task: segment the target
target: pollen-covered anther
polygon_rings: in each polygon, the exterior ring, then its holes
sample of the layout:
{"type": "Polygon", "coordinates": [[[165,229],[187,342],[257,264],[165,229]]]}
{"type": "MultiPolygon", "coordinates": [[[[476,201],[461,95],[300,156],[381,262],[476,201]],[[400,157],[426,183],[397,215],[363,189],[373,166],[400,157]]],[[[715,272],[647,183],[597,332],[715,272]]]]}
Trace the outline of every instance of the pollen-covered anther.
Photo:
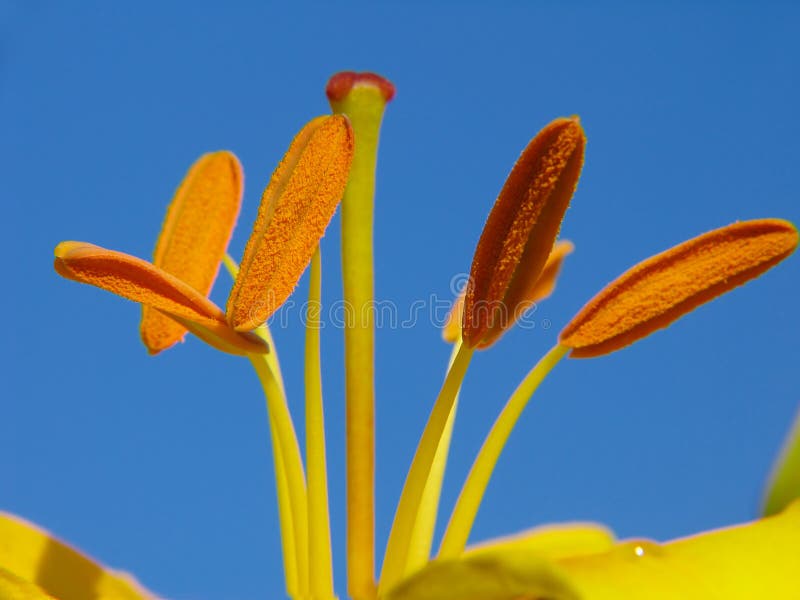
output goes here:
{"type": "Polygon", "coordinates": [[[764,219],[736,223],[704,234],[639,263],[607,286],[584,307],[561,332],[559,340],[561,345],[572,349],[571,357],[579,358],[599,356],[622,348],[669,324],[700,305],[760,275],[790,255],[798,245],[798,231],[790,222],[777,219],[764,219]]]}
{"type": "MultiPolygon", "coordinates": [[[[559,273],[566,257],[574,251],[574,244],[567,240],[561,240],[556,244],[548,257],[547,261],[538,278],[519,288],[525,291],[523,297],[513,300],[514,304],[507,306],[508,310],[503,310],[498,321],[492,324],[486,335],[476,347],[483,350],[493,344],[527,311],[535,308],[537,303],[549,297],[555,289],[559,273]]],[[[454,300],[442,330],[442,339],[448,343],[454,343],[460,339],[466,288],[454,300]]]]}
{"type": "Polygon", "coordinates": [[[347,117],[340,115],[318,117],[307,124],[293,140],[288,151],[274,173],[263,195],[257,218],[240,264],[240,270],[227,303],[227,321],[238,331],[249,331],[264,323],[289,297],[311,259],[342,197],[348,177],[354,149],[353,132],[347,117]]]}
{"type": "MultiPolygon", "coordinates": [[[[209,295],[234,228],[239,213],[243,188],[243,173],[238,159],[230,152],[220,151],[203,155],[192,166],[176,192],[168,210],[154,251],[153,264],[186,283],[205,296],[209,295]]],[[[143,342],[152,355],[168,348],[184,338],[187,329],[182,324],[143,304],[140,332],[143,342]]]]}
{"type": "Polygon", "coordinates": [[[520,281],[519,285],[514,287],[516,292],[507,294],[501,311],[495,321],[491,323],[484,336],[476,347],[480,349],[485,349],[491,346],[527,312],[535,309],[537,303],[543,301],[551,295],[555,289],[560,271],[567,256],[573,252],[574,244],[566,239],[556,243],[547,259],[544,267],[535,279],[526,281],[524,266],[520,268],[524,271],[517,276],[520,281]]]}
{"type": "Polygon", "coordinates": [[[545,265],[559,232],[561,222],[576,188],[584,159],[585,135],[577,117],[556,119],[543,129],[527,146],[512,170],[491,211],[475,251],[470,274],[470,284],[466,292],[463,321],[463,339],[469,347],[479,347],[487,336],[504,322],[508,323],[508,312],[528,298],[545,265]]]}
{"type": "Polygon", "coordinates": [[[157,310],[173,319],[211,345],[225,352],[236,354],[265,353],[269,350],[268,346],[255,335],[238,333],[229,327],[220,308],[191,286],[148,262],[127,254],[106,249],[83,242],[67,241],[59,244],[55,250],[54,269],[63,277],[104,289],[122,297],[142,304],[157,310]]]}

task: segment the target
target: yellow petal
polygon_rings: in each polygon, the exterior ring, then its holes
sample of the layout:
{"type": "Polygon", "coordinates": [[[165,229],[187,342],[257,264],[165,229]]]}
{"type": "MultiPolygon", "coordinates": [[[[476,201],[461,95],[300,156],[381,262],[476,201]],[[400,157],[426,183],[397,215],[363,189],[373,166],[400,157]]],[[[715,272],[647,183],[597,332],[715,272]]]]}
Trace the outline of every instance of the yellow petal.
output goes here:
{"type": "Polygon", "coordinates": [[[797,600],[800,596],[800,504],[796,503],[779,515],[748,524],[710,532],[660,545],[649,542],[629,541],[605,553],[560,560],[559,564],[585,600],[734,600],[768,599],[773,600],[797,600]]]}
{"type": "Polygon", "coordinates": [[[457,558],[448,560],[435,560],[399,584],[389,592],[385,600],[466,600],[509,600],[523,598],[544,598],[557,600],[578,597],[575,590],[554,561],[569,556],[579,556],[608,550],[615,543],[612,534],[604,527],[591,524],[567,524],[541,527],[509,537],[496,539],[470,548],[457,558]]]}
{"type": "Polygon", "coordinates": [[[522,550],[539,557],[553,560],[590,554],[607,551],[613,547],[615,540],[611,531],[606,527],[590,523],[569,523],[565,524],[540,526],[527,531],[472,546],[463,553],[465,557],[489,554],[510,549],[522,550]]]}
{"type": "MultiPolygon", "coordinates": [[[[204,155],[194,163],[178,189],[169,207],[154,253],[153,264],[184,282],[205,296],[209,295],[232,234],[240,208],[243,185],[243,174],[238,159],[231,152],[221,151],[204,155]]],[[[183,339],[187,330],[175,321],[144,305],[140,330],[143,341],[151,354],[156,354],[183,339]]]]}
{"type": "Polygon", "coordinates": [[[508,547],[489,553],[482,553],[449,560],[434,560],[418,572],[405,579],[383,596],[380,600],[518,600],[522,599],[579,600],[579,595],[554,562],[533,554],[522,548],[508,547]]]}
{"type": "Polygon", "coordinates": [[[240,270],[227,304],[228,320],[237,331],[250,331],[267,320],[288,298],[310,261],[343,194],[349,173],[354,146],[352,129],[347,118],[341,115],[317,117],[307,124],[293,140],[285,156],[274,173],[263,195],[259,212],[240,265],[240,270]]]}
{"type": "Polygon", "coordinates": [[[534,530],[526,534],[498,540],[468,550],[458,558],[433,562],[395,587],[388,596],[387,600],[468,599],[474,600],[529,599],[573,597],[583,600],[751,600],[756,599],[797,600],[800,595],[800,503],[796,502],[781,514],[750,523],[709,532],[659,545],[650,541],[630,540],[612,546],[612,536],[603,527],[588,525],[563,526],[534,530]]]}
{"type": "Polygon", "coordinates": [[[475,251],[470,273],[470,281],[465,300],[463,330],[464,342],[469,348],[478,345],[489,329],[508,317],[507,296],[518,299],[524,297],[530,282],[537,279],[555,242],[563,217],[575,190],[583,163],[585,136],[577,118],[561,118],[550,123],[529,143],[512,170],[491,211],[475,251]],[[526,273],[520,278],[520,268],[526,273]]]}
{"type": "Polygon", "coordinates": [[[586,305],[561,332],[559,340],[562,345],[573,349],[571,357],[579,358],[603,355],[624,347],[671,323],[700,305],[760,275],[790,255],[798,245],[798,232],[790,222],[777,219],[764,219],[736,223],[704,234],[639,263],[610,284],[586,305]]]}
{"type": "Polygon", "coordinates": [[[104,568],[34,525],[14,516],[0,512],[0,598],[12,600],[33,600],[52,597],[61,600],[146,600],[153,597],[128,575],[104,568]],[[21,580],[27,581],[30,585],[21,584],[21,580]]]}
{"type": "Polygon", "coordinates": [[[38,586],[23,579],[0,567],[0,598],[7,600],[58,600],[47,594],[38,586]]]}
{"type": "Polygon", "coordinates": [[[554,561],[565,557],[596,553],[612,548],[615,540],[609,530],[604,527],[592,524],[573,523],[540,527],[515,535],[492,540],[472,547],[456,558],[447,560],[437,559],[406,579],[390,591],[389,598],[412,600],[440,598],[487,600],[527,598],[577,598],[573,588],[560,572],[554,561]]]}
{"type": "Polygon", "coordinates": [[[268,352],[267,345],[255,335],[237,333],[228,326],[223,313],[214,303],[190,286],[146,261],[129,255],[81,242],[63,242],[55,248],[55,269],[63,277],[102,288],[123,297],[152,307],[168,315],[220,350],[237,354],[268,352]]]}

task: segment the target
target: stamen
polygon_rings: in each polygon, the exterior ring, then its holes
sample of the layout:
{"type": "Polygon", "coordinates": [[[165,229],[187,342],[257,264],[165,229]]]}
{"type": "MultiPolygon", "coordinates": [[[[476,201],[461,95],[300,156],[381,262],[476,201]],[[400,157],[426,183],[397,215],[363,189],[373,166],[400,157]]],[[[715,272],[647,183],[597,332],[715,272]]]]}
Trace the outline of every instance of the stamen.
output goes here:
{"type": "Polygon", "coordinates": [[[790,222],[777,219],[763,219],[736,223],[704,234],[639,263],[610,284],[589,302],[562,331],[559,338],[561,344],[572,349],[570,357],[581,358],[600,356],[622,348],[668,325],[686,313],[722,294],[760,275],[790,255],[798,245],[798,232],[790,222]]]}
{"type": "Polygon", "coordinates": [[[334,598],[330,525],[329,513],[326,450],[320,345],[320,328],[322,262],[320,250],[316,250],[311,262],[308,300],[306,318],[305,377],[306,403],[306,455],[308,474],[309,577],[309,590],[312,598],[326,600],[334,598]]]}
{"type": "Polygon", "coordinates": [[[148,304],[168,313],[201,323],[210,324],[225,321],[221,310],[203,295],[183,282],[146,261],[127,254],[102,248],[88,243],[68,241],[59,244],[55,249],[55,268],[61,276],[79,282],[96,286],[133,301],[148,304]]]}
{"type": "MultiPolygon", "coordinates": [[[[302,459],[294,454],[294,449],[299,449],[291,413],[288,417],[289,432],[284,435],[294,442],[290,449],[289,460],[285,458],[280,446],[276,420],[273,415],[275,403],[287,405],[285,389],[277,349],[266,322],[251,333],[263,339],[269,346],[271,350],[269,354],[263,355],[263,360],[266,364],[260,375],[265,395],[272,394],[277,395],[277,399],[267,400],[269,422],[274,468],[285,579],[287,595],[291,598],[302,598],[300,579],[300,559],[305,551],[302,541],[299,545],[295,535],[295,528],[302,529],[302,525],[296,525],[297,519],[306,519],[305,515],[298,514],[292,507],[292,495],[289,489],[289,471],[299,467],[302,475],[302,459]],[[270,381],[269,385],[263,384],[266,379],[270,381]]],[[[239,265],[226,253],[223,258],[223,263],[233,281],[239,275],[239,265]]],[[[296,481],[298,477],[292,474],[292,481],[296,481]]]]}
{"type": "Polygon", "coordinates": [[[471,468],[452,513],[440,547],[438,558],[445,559],[457,557],[464,550],[476,516],[495,466],[518,420],[533,394],[545,378],[566,353],[568,349],[557,345],[542,358],[525,377],[509,399],[488,434],[471,468]]]}
{"type": "MultiPolygon", "coordinates": [[[[529,277],[529,272],[524,265],[520,265],[518,279],[520,283],[516,288],[516,293],[522,294],[519,298],[509,295],[506,299],[506,305],[511,313],[496,323],[487,332],[476,348],[484,349],[494,344],[523,314],[537,303],[549,297],[554,291],[557,279],[565,258],[574,250],[574,245],[570,242],[565,240],[557,242],[550,254],[544,267],[536,278],[529,277]]],[[[442,336],[445,342],[454,343],[461,338],[461,326],[463,318],[465,289],[454,301],[442,331],[442,336]]]]}
{"type": "Polygon", "coordinates": [[[410,548],[420,508],[441,441],[446,432],[452,409],[473,354],[474,350],[465,346],[460,346],[444,381],[418,445],[398,503],[384,558],[379,587],[379,596],[394,586],[406,575],[410,548]]]}
{"type": "Polygon", "coordinates": [[[556,119],[539,133],[525,149],[512,170],[489,216],[475,251],[465,302],[463,332],[465,344],[470,347],[478,346],[488,331],[502,322],[510,298],[514,300],[524,298],[530,287],[530,282],[538,279],[558,234],[561,222],[577,184],[583,162],[585,137],[577,117],[556,119]]]}
{"type": "MultiPolygon", "coordinates": [[[[453,429],[459,402],[459,394],[457,391],[444,429],[440,438],[420,503],[409,545],[408,555],[405,568],[405,573],[411,573],[422,567],[430,560],[436,523],[439,511],[439,504],[443,479],[448,459],[453,429]]],[[[461,346],[460,341],[453,345],[448,366],[448,370],[452,367],[461,346]]]]}
{"type": "Polygon", "coordinates": [[[236,332],[229,327],[221,310],[211,301],[192,287],[148,262],[130,255],[102,248],[91,244],[71,241],[59,244],[55,250],[55,269],[62,277],[101,288],[133,301],[142,303],[158,310],[172,318],[210,344],[225,352],[240,354],[268,352],[268,347],[259,337],[236,332]]]}
{"type": "Polygon", "coordinates": [[[308,264],[344,192],[353,154],[353,135],[348,119],[343,116],[323,116],[312,120],[297,134],[263,194],[258,216],[240,264],[240,271],[228,300],[227,318],[236,331],[250,331],[267,320],[288,298],[308,264]]]}
{"type": "Polygon", "coordinates": [[[287,575],[291,574],[294,579],[287,579],[287,591],[292,598],[308,598],[309,582],[308,561],[309,557],[308,534],[308,501],[305,475],[297,437],[292,418],[284,395],[265,355],[250,355],[250,359],[259,378],[266,398],[275,467],[284,556],[284,564],[287,575]],[[289,525],[292,532],[288,538],[284,537],[289,525]],[[288,552],[293,548],[295,552],[293,557],[288,552]]]}
{"type": "MultiPolygon", "coordinates": [[[[205,296],[209,295],[234,228],[239,213],[243,186],[243,174],[238,159],[231,152],[221,151],[204,155],[194,163],[178,189],[169,207],[154,253],[153,264],[186,283],[205,296]]],[[[140,330],[142,339],[151,354],[157,354],[183,339],[187,330],[173,320],[144,305],[140,330]]]]}
{"type": "Polygon", "coordinates": [[[524,261],[520,265],[513,287],[504,300],[504,304],[509,313],[488,329],[478,345],[477,349],[486,349],[492,345],[528,311],[537,303],[549,297],[555,289],[557,279],[565,259],[574,249],[574,245],[567,240],[557,242],[550,254],[544,267],[535,279],[529,276],[530,271],[524,261]]]}

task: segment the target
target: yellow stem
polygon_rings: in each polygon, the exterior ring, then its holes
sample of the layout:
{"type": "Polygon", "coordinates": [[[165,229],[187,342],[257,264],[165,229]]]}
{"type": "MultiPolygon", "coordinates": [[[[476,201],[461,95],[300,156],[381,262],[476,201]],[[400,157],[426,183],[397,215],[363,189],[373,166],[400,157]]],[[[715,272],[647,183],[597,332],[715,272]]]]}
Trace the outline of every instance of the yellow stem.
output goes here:
{"type": "Polygon", "coordinates": [[[526,376],[511,396],[495,422],[475,460],[457,501],[441,544],[438,557],[442,559],[452,558],[462,553],[465,547],[484,494],[498,459],[517,421],[532,395],[546,376],[570,349],[557,344],[540,360],[526,376]]]}
{"type": "Polygon", "coordinates": [[[334,598],[329,512],[323,401],[322,392],[320,349],[321,273],[321,255],[318,247],[311,261],[309,292],[306,316],[305,371],[306,411],[306,455],[308,474],[309,580],[310,596],[316,600],[326,600],[334,598]]]}
{"type": "Polygon", "coordinates": [[[286,588],[288,596],[293,598],[297,596],[299,592],[297,555],[297,547],[295,538],[293,513],[289,491],[285,465],[275,430],[274,418],[269,414],[269,423],[271,435],[280,528],[286,588]]]}
{"type": "MultiPolygon", "coordinates": [[[[308,505],[306,483],[302,460],[293,422],[279,384],[264,355],[250,355],[250,359],[262,385],[266,398],[273,446],[278,445],[277,452],[273,452],[276,465],[276,486],[286,485],[287,490],[278,490],[278,501],[289,499],[289,507],[279,507],[282,523],[284,518],[291,519],[294,542],[297,579],[297,592],[289,596],[307,598],[309,581],[308,574],[308,505]]],[[[284,562],[290,557],[284,556],[284,562]]]]}
{"type": "Polygon", "coordinates": [[[348,115],[355,133],[355,149],[349,180],[342,202],[342,268],[344,301],[348,312],[345,330],[346,450],[347,493],[347,548],[348,592],[356,600],[370,599],[375,595],[374,576],[374,329],[373,296],[373,207],[377,154],[380,126],[386,101],[380,90],[373,85],[356,85],[342,100],[330,102],[334,112],[348,115]]]}
{"type": "MultiPolygon", "coordinates": [[[[283,557],[287,594],[292,598],[302,595],[302,590],[307,589],[307,574],[302,576],[299,571],[307,559],[304,554],[302,538],[299,545],[297,534],[303,530],[304,525],[298,522],[297,508],[293,509],[293,495],[290,490],[291,485],[298,486],[296,472],[289,478],[289,471],[297,471],[299,462],[300,478],[303,489],[301,494],[305,497],[305,487],[302,465],[294,427],[287,409],[285,390],[276,347],[269,328],[266,323],[254,331],[270,345],[270,354],[250,357],[258,375],[267,398],[268,415],[272,446],[283,557]],[[290,452],[286,455],[282,448],[281,437],[276,419],[276,412],[286,412],[281,422],[284,429],[287,415],[289,423],[289,432],[282,436],[289,438],[290,452]],[[288,465],[286,457],[295,454],[295,458],[288,465]],[[291,453],[291,441],[294,437],[295,452],[291,453]],[[276,408],[282,405],[285,409],[276,408]]],[[[223,256],[223,263],[232,279],[236,279],[239,269],[237,262],[227,254],[223,256]]],[[[300,491],[295,489],[294,496],[300,495],[300,491]]],[[[305,514],[299,519],[305,520],[305,514]]]]}
{"type": "Polygon", "coordinates": [[[399,500],[384,559],[379,588],[379,595],[388,590],[405,575],[411,541],[420,507],[440,443],[445,432],[455,400],[473,354],[474,350],[465,346],[461,346],[446,377],[435,403],[419,443],[405,482],[404,488],[399,500]]]}
{"type": "MultiPolygon", "coordinates": [[[[457,393],[436,451],[434,460],[422,498],[411,538],[405,569],[405,573],[412,573],[426,564],[430,558],[432,544],[439,507],[440,494],[448,457],[453,428],[458,405],[458,393],[457,393]]],[[[460,336],[458,342],[454,343],[448,365],[448,371],[452,366],[461,344],[460,336]]]]}

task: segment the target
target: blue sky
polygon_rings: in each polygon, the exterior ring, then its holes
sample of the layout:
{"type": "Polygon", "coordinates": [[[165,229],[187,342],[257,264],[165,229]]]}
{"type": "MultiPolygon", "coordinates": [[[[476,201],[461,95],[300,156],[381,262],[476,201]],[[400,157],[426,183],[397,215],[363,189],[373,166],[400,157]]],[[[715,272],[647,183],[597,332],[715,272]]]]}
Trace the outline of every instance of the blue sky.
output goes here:
{"type": "MultiPolygon", "coordinates": [[[[514,330],[489,351],[478,355],[467,377],[443,497],[444,520],[489,424],[525,372],[554,342],[558,331],[595,292],[630,265],[687,238],[743,218],[780,217],[800,222],[796,177],[800,131],[800,9],[789,3],[681,5],[514,3],[353,4],[259,3],[61,3],[43,1],[0,4],[0,198],[9,213],[0,223],[5,246],[0,437],[0,507],[41,524],[110,565],[128,570],[165,597],[190,600],[242,600],[281,596],[283,585],[265,407],[248,362],[218,353],[194,339],[156,358],[148,357],[138,339],[138,306],[61,279],[52,270],[52,249],[60,240],[77,238],[149,258],[167,202],[189,164],[204,151],[227,148],[239,155],[246,172],[246,199],[230,251],[240,256],[263,188],[295,131],[311,117],[328,111],[323,89],[329,75],[344,69],[373,70],[391,78],[399,92],[387,110],[381,143],[376,204],[377,298],[407,308],[417,299],[449,298],[451,278],[467,271],[482,224],[515,158],[530,138],[553,117],[580,114],[589,139],[583,176],[561,232],[576,244],[554,297],[539,307],[533,330],[514,330]]],[[[800,400],[798,387],[800,260],[794,257],[767,275],[684,318],[670,328],[610,357],[561,363],[531,403],[497,468],[472,536],[477,540],[548,522],[596,519],[621,535],[665,539],[754,517],[764,480],[800,400]]],[[[377,540],[383,548],[407,466],[441,380],[449,351],[432,322],[422,318],[413,328],[381,328],[377,340],[377,540]]],[[[337,590],[344,594],[344,447],[341,331],[331,327],[322,333],[337,590]]],[[[297,420],[302,420],[302,327],[292,318],[276,335],[297,420]]],[[[323,240],[326,303],[340,298],[337,215],[323,240]]],[[[221,273],[212,297],[223,303],[231,282],[221,273]]]]}

